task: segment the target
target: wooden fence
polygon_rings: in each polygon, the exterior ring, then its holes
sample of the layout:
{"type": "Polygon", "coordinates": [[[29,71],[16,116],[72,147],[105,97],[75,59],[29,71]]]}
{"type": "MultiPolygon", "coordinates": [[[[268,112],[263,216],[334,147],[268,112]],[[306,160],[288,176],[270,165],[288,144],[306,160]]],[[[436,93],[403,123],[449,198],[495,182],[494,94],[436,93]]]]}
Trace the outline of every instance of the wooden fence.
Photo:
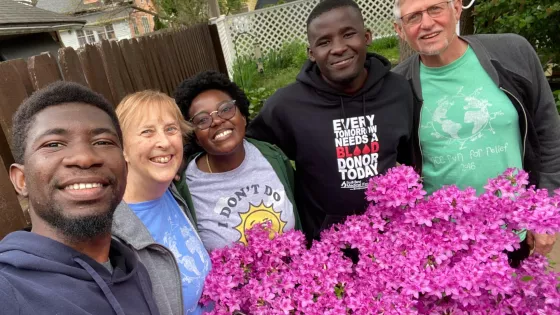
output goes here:
{"type": "Polygon", "coordinates": [[[27,61],[22,59],[8,61],[0,63],[0,156],[4,167],[0,167],[0,239],[10,232],[21,228],[30,223],[19,204],[26,204],[25,200],[18,200],[7,171],[14,160],[11,152],[12,116],[22,102],[35,91],[55,81],[62,80],[80,83],[104,95],[113,105],[117,105],[123,97],[130,93],[147,89],[159,90],[171,96],[180,82],[203,70],[212,70],[226,71],[220,46],[214,47],[216,32],[207,25],[203,24],[187,28],[155,34],[130,40],[110,41],[105,40],[95,45],[88,45],[77,51],[69,47],[60,49],[57,56],[46,54],[30,57],[27,61]]]}

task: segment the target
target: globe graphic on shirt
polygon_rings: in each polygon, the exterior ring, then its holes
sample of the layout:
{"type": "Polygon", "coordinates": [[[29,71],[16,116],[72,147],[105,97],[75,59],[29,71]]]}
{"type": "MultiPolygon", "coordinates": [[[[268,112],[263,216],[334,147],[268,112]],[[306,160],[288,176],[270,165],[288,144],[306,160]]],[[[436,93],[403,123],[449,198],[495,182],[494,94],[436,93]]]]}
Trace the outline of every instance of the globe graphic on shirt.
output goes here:
{"type": "Polygon", "coordinates": [[[464,99],[458,104],[464,104],[462,109],[456,107],[461,106],[455,103],[454,99],[446,96],[437,101],[437,106],[432,115],[432,125],[435,131],[434,136],[438,138],[442,137],[452,140],[475,140],[481,137],[481,133],[489,123],[490,119],[490,114],[487,108],[492,105],[486,100],[482,100],[472,96],[462,97],[464,99]],[[453,111],[465,112],[463,116],[452,115],[453,111]]]}

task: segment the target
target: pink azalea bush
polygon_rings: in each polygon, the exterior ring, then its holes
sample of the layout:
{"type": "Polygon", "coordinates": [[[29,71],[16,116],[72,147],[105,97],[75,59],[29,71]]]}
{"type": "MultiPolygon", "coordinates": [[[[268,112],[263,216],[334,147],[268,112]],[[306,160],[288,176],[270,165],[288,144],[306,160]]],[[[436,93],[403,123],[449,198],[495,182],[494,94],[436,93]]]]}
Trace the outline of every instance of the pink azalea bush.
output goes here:
{"type": "Polygon", "coordinates": [[[213,314],[304,314],[308,315],[343,314],[560,314],[559,274],[549,271],[547,258],[533,254],[517,268],[510,267],[506,252],[519,248],[519,236],[513,231],[525,228],[540,233],[554,233],[560,230],[560,189],[551,198],[546,191],[528,187],[528,174],[510,169],[496,179],[489,180],[485,193],[478,197],[473,189],[460,190],[454,186],[445,187],[426,198],[419,177],[411,167],[400,166],[372,179],[366,193],[367,200],[371,202],[365,214],[348,217],[345,223],[334,226],[321,234],[321,241],[316,241],[307,250],[304,236],[299,232],[293,231],[270,238],[268,225],[257,227],[248,232],[248,246],[239,245],[215,251],[211,254],[213,269],[206,280],[202,303],[214,303],[213,314]],[[354,261],[345,253],[354,252],[354,261]]]}

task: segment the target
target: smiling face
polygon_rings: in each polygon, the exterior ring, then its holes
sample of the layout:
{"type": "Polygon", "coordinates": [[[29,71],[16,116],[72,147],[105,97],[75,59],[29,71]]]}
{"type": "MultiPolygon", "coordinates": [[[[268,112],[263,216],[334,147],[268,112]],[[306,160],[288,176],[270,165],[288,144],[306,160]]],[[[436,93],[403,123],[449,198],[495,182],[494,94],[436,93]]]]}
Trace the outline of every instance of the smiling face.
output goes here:
{"type": "Polygon", "coordinates": [[[310,60],[316,63],[326,81],[335,86],[348,86],[359,80],[360,76],[365,76],[365,71],[364,67],[367,51],[367,47],[371,42],[371,33],[365,30],[362,17],[358,11],[352,7],[340,7],[324,13],[312,20],[308,27],[309,53],[310,60]]]}
{"type": "Polygon", "coordinates": [[[164,107],[149,109],[144,115],[140,116],[134,121],[130,121],[127,126],[123,131],[124,137],[124,152],[129,170],[129,179],[136,184],[141,183],[144,185],[157,184],[169,185],[176,174],[181,164],[183,155],[183,138],[180,125],[175,114],[169,109],[164,107]]]}
{"type": "Polygon", "coordinates": [[[102,110],[94,106],[78,103],[67,103],[48,107],[34,116],[27,138],[23,165],[13,164],[10,170],[10,177],[18,193],[29,198],[30,209],[42,222],[33,222],[34,229],[44,222],[68,237],[79,240],[91,238],[102,233],[109,233],[113,212],[122,199],[126,185],[126,167],[116,129],[110,117],[102,110]]]}
{"type": "MultiPolygon", "coordinates": [[[[208,129],[202,130],[195,128],[195,134],[197,143],[210,155],[226,155],[233,154],[242,147],[243,139],[245,136],[246,124],[246,120],[237,108],[236,113],[232,118],[228,120],[221,118],[215,113],[212,114],[213,121],[208,129]]],[[[233,99],[228,94],[219,90],[208,90],[201,93],[194,98],[189,109],[189,117],[191,118],[201,113],[211,113],[217,110],[223,104],[233,99]]]]}
{"type": "Polygon", "coordinates": [[[453,42],[456,36],[456,25],[459,20],[462,8],[462,2],[453,0],[452,5],[446,3],[442,3],[442,0],[401,0],[400,11],[401,9],[401,17],[407,15],[427,9],[435,5],[443,5],[444,10],[435,17],[431,17],[427,12],[424,12],[420,23],[412,25],[406,25],[402,23],[395,23],[395,28],[401,38],[406,41],[411,47],[421,55],[431,56],[438,55],[445,53],[453,42]]]}

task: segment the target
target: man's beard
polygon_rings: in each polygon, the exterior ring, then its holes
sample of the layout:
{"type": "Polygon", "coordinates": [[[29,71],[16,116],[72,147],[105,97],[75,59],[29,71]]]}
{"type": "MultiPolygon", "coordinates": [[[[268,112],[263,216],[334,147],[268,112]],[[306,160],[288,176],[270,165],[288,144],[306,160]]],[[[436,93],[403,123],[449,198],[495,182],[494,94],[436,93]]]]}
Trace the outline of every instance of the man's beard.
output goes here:
{"type": "Polygon", "coordinates": [[[52,205],[48,205],[40,211],[35,211],[36,214],[57,231],[62,234],[62,236],[70,242],[77,243],[87,241],[106,234],[110,233],[111,229],[114,212],[119,202],[112,201],[108,210],[104,213],[72,217],[66,216],[63,214],[63,210],[52,205]]]}

